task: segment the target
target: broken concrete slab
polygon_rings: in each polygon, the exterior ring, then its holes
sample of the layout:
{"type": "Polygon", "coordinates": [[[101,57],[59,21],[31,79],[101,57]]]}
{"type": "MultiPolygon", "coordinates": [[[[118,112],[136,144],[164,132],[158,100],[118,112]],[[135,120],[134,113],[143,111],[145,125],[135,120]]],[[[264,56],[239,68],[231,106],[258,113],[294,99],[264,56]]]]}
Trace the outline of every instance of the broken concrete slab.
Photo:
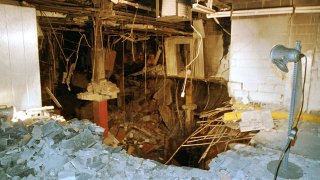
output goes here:
{"type": "Polygon", "coordinates": [[[271,130],[273,127],[274,126],[271,112],[270,110],[257,110],[255,111],[247,111],[242,113],[241,120],[239,124],[241,133],[242,132],[245,132],[257,130],[271,130]]]}
{"type": "Polygon", "coordinates": [[[69,171],[60,171],[58,174],[58,179],[61,180],[76,180],[76,177],[75,172],[69,171]]]}
{"type": "Polygon", "coordinates": [[[94,138],[90,130],[86,129],[78,135],[68,140],[66,140],[62,141],[61,148],[64,148],[71,151],[71,152],[75,152],[81,149],[83,149],[91,146],[95,144],[94,138]]]}

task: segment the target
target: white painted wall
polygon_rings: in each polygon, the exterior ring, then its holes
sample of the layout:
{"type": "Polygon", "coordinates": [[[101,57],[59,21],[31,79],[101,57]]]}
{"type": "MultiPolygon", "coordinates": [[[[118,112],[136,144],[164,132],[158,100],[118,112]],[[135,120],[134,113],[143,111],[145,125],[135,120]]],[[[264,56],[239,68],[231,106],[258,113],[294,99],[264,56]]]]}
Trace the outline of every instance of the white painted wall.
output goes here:
{"type": "Polygon", "coordinates": [[[0,70],[0,105],[14,105],[19,110],[37,107],[41,107],[41,99],[40,76],[38,50],[37,25],[36,22],[36,10],[33,8],[28,8],[8,5],[0,4],[0,63],[1,61],[0,70]]]}
{"type": "Polygon", "coordinates": [[[315,49],[319,46],[320,22],[320,16],[316,14],[311,15],[297,15],[292,17],[288,15],[257,16],[234,18],[232,20],[232,31],[230,51],[230,66],[229,93],[234,99],[236,103],[251,103],[274,104],[280,105],[284,107],[289,107],[291,95],[292,70],[293,64],[289,65],[289,74],[279,71],[276,66],[272,64],[269,58],[270,51],[275,44],[282,44],[288,47],[294,48],[295,40],[301,40],[303,53],[308,55],[309,62],[307,79],[305,108],[309,111],[320,111],[320,90],[319,55],[319,48],[315,49]]]}

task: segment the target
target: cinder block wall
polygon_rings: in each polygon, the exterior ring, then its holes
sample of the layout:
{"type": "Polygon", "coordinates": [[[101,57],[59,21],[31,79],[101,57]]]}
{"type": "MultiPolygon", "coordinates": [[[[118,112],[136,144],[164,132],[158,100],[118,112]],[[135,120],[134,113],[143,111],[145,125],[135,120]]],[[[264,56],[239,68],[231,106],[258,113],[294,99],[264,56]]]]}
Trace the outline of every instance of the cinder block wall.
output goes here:
{"type": "MultiPolygon", "coordinates": [[[[295,14],[293,15],[274,15],[266,16],[232,17],[232,35],[230,51],[230,64],[229,93],[234,99],[236,103],[253,103],[276,104],[281,105],[285,107],[289,107],[291,94],[292,70],[292,65],[289,66],[289,73],[287,74],[280,71],[271,62],[269,58],[270,51],[275,44],[282,44],[288,47],[295,47],[295,40],[301,40],[302,48],[302,52],[307,55],[309,61],[308,66],[305,95],[305,110],[310,111],[320,111],[320,54],[319,50],[320,46],[320,14],[295,14]]],[[[315,5],[315,1],[309,1],[309,4],[304,1],[296,1],[301,5],[315,5]]],[[[247,5],[250,4],[249,0],[241,2],[247,5]]],[[[259,6],[263,7],[267,1],[263,1],[259,6]]],[[[286,1],[279,1],[280,5],[286,1]]]]}
{"type": "Polygon", "coordinates": [[[247,9],[266,8],[280,7],[293,6],[291,5],[298,6],[308,6],[319,5],[319,0],[276,0],[234,0],[232,1],[233,9],[236,10],[247,9]]]}

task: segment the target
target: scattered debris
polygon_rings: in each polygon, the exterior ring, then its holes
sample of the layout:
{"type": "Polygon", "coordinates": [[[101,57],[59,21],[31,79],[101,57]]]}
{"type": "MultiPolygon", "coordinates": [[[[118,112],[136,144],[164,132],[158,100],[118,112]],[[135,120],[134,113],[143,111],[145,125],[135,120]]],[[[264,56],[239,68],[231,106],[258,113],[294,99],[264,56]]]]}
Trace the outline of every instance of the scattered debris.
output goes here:
{"type": "Polygon", "coordinates": [[[45,89],[48,94],[52,100],[56,105],[58,108],[62,108],[62,106],[55,96],[47,86],[45,89]]]}
{"type": "Polygon", "coordinates": [[[107,99],[112,99],[117,98],[117,94],[118,94],[120,90],[119,89],[115,84],[109,81],[105,80],[101,80],[99,83],[93,82],[89,83],[87,88],[87,92],[85,92],[77,94],[77,97],[80,99],[84,100],[99,101],[107,99]]]}
{"type": "MultiPolygon", "coordinates": [[[[213,159],[209,165],[210,169],[209,171],[217,171],[224,174],[223,176],[227,179],[273,179],[273,174],[267,170],[267,165],[269,162],[274,160],[278,160],[281,153],[280,151],[269,148],[263,147],[254,147],[242,144],[237,144],[228,151],[219,154],[217,158],[213,159]]],[[[303,177],[300,179],[318,179],[319,175],[320,164],[318,160],[309,159],[299,155],[294,154],[290,154],[290,161],[294,163],[299,165],[303,170],[303,177]]],[[[277,179],[283,179],[278,177],[277,179]]]]}
{"type": "MultiPolygon", "coordinates": [[[[12,124],[1,120],[0,129],[1,148],[0,149],[0,179],[93,179],[151,179],[155,178],[160,179],[187,179],[192,178],[207,179],[218,178],[217,173],[198,169],[186,168],[181,168],[173,166],[166,166],[154,161],[137,158],[129,155],[119,147],[115,148],[107,146],[102,143],[102,133],[101,128],[86,120],[80,120],[74,119],[68,123],[63,123],[52,120],[37,119],[30,125],[26,125],[21,122],[13,123],[12,124]]],[[[151,152],[153,147],[147,147],[147,144],[141,146],[151,152]]],[[[128,153],[133,153],[136,148],[131,146],[128,153]]],[[[144,139],[150,144],[151,140],[144,139]]],[[[134,130],[138,129],[133,127],[134,130]]]]}
{"type": "Polygon", "coordinates": [[[44,106],[44,107],[28,109],[27,110],[19,111],[14,112],[14,115],[12,121],[15,122],[22,121],[26,121],[26,123],[29,119],[32,123],[32,119],[40,119],[38,118],[45,119],[53,119],[58,121],[63,122],[65,121],[64,117],[59,115],[53,114],[49,114],[53,111],[54,107],[55,106],[44,106]]]}
{"type": "Polygon", "coordinates": [[[108,132],[108,134],[107,138],[104,139],[103,143],[109,146],[113,147],[117,147],[119,143],[119,142],[114,135],[110,132],[108,132]]]}
{"type": "MultiPolygon", "coordinates": [[[[215,111],[208,111],[208,116],[206,113],[202,113],[202,117],[207,117],[207,119],[203,121],[198,121],[199,127],[183,142],[167,161],[166,164],[170,163],[170,162],[182,147],[191,147],[204,146],[205,149],[200,158],[198,162],[199,163],[205,159],[208,154],[209,150],[214,147],[220,143],[224,143],[224,147],[225,147],[224,151],[226,151],[229,143],[240,142],[249,142],[254,135],[247,133],[243,133],[238,130],[232,129],[225,125],[222,118],[223,114],[219,115],[219,112],[224,112],[229,108],[225,107],[215,111]]],[[[212,159],[213,157],[208,158],[212,159]]]]}

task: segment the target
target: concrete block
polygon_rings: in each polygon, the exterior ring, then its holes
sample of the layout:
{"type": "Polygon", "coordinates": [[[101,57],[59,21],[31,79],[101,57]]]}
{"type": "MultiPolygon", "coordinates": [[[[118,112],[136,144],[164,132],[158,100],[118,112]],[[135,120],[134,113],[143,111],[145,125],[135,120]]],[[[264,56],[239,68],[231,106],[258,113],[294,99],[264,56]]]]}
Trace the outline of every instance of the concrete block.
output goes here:
{"type": "Polygon", "coordinates": [[[308,25],[294,25],[296,26],[294,34],[295,33],[297,35],[306,34],[310,35],[311,34],[316,34],[318,29],[318,24],[312,24],[308,25]]]}
{"type": "Polygon", "coordinates": [[[249,98],[249,93],[248,91],[240,90],[235,90],[231,92],[233,93],[229,95],[234,98],[237,104],[238,103],[246,104],[250,103],[249,98]]]}
{"type": "Polygon", "coordinates": [[[234,90],[241,90],[242,88],[242,83],[236,82],[228,82],[228,88],[234,90]]]}
{"type": "Polygon", "coordinates": [[[262,2],[264,1],[251,1],[253,2],[248,2],[247,4],[247,8],[250,9],[262,8],[263,6],[262,2]]]}
{"type": "Polygon", "coordinates": [[[295,14],[293,18],[293,22],[291,23],[296,24],[311,24],[312,15],[310,14],[295,14]]]}
{"type": "MultiPolygon", "coordinates": [[[[7,146],[7,141],[9,140],[5,138],[0,138],[0,147],[2,147],[5,148],[7,146]]],[[[1,152],[2,150],[0,150],[1,152]]],[[[2,149],[0,148],[0,149],[2,149]]]]}
{"type": "Polygon", "coordinates": [[[247,5],[246,7],[246,3],[240,3],[242,2],[238,3],[232,3],[232,6],[235,10],[246,9],[247,5]]]}
{"type": "Polygon", "coordinates": [[[75,172],[69,171],[60,171],[58,174],[58,179],[61,180],[76,180],[75,172]]]}
{"type": "Polygon", "coordinates": [[[92,134],[88,129],[86,129],[78,135],[68,140],[62,142],[61,147],[69,150],[73,152],[75,152],[81,149],[83,149],[93,145],[96,143],[92,134]]]}
{"type": "Polygon", "coordinates": [[[292,0],[281,0],[281,6],[283,7],[287,6],[291,6],[292,4],[292,0]]]}
{"type": "Polygon", "coordinates": [[[311,24],[319,24],[320,20],[320,14],[318,13],[319,14],[314,14],[312,15],[311,24]]]}
{"type": "Polygon", "coordinates": [[[67,158],[65,156],[54,154],[56,155],[52,155],[47,159],[46,160],[43,166],[44,167],[43,171],[47,172],[52,171],[59,171],[57,170],[62,169],[63,165],[67,162],[67,158]]]}
{"type": "Polygon", "coordinates": [[[259,84],[257,83],[243,83],[243,90],[250,91],[258,91],[259,84]]]}
{"type": "Polygon", "coordinates": [[[41,127],[42,134],[44,137],[47,136],[53,137],[58,134],[62,133],[63,129],[56,121],[51,121],[45,124],[41,127]]]}
{"type": "Polygon", "coordinates": [[[277,7],[281,6],[281,0],[266,0],[264,1],[263,2],[263,8],[266,8],[277,7]]]}
{"type": "Polygon", "coordinates": [[[235,97],[241,98],[246,97],[248,97],[249,93],[248,91],[240,90],[235,90],[233,94],[231,94],[235,97]]]}
{"type": "Polygon", "coordinates": [[[261,92],[267,92],[276,93],[283,94],[283,92],[285,88],[284,82],[283,84],[276,85],[276,84],[267,83],[269,84],[265,83],[264,84],[260,84],[258,88],[258,91],[261,92]]]}
{"type": "Polygon", "coordinates": [[[263,82],[266,77],[272,75],[272,72],[270,72],[271,70],[267,68],[241,68],[235,67],[237,68],[230,68],[230,81],[248,83],[259,83],[263,82]]]}
{"type": "Polygon", "coordinates": [[[6,170],[6,174],[7,174],[12,177],[16,176],[23,177],[29,174],[34,174],[34,170],[27,167],[23,164],[19,164],[17,165],[16,165],[12,167],[7,168],[6,170]]]}
{"type": "Polygon", "coordinates": [[[280,73],[276,75],[278,76],[268,76],[264,78],[264,82],[271,82],[275,84],[284,84],[286,79],[286,78],[285,74],[278,69],[279,68],[274,67],[274,70],[278,73],[280,73]]]}
{"type": "Polygon", "coordinates": [[[307,6],[320,5],[320,4],[319,0],[295,0],[294,3],[295,6],[307,6]]]}
{"type": "Polygon", "coordinates": [[[250,98],[251,102],[262,103],[277,104],[281,104],[283,101],[283,95],[275,93],[258,92],[249,92],[249,100],[250,98]]]}
{"type": "Polygon", "coordinates": [[[32,134],[33,139],[38,140],[40,140],[42,136],[42,131],[40,126],[36,125],[33,127],[32,134]]]}
{"type": "MultiPolygon", "coordinates": [[[[261,68],[265,69],[267,67],[273,65],[270,62],[270,60],[266,58],[260,59],[261,55],[257,56],[257,58],[252,58],[254,57],[248,58],[242,58],[234,57],[234,58],[231,63],[232,63],[233,67],[240,68],[246,68],[252,70],[256,69],[257,68],[261,68]]],[[[261,56],[264,57],[265,55],[261,56]]],[[[265,53],[266,52],[262,53],[265,54],[265,53]]]]}

